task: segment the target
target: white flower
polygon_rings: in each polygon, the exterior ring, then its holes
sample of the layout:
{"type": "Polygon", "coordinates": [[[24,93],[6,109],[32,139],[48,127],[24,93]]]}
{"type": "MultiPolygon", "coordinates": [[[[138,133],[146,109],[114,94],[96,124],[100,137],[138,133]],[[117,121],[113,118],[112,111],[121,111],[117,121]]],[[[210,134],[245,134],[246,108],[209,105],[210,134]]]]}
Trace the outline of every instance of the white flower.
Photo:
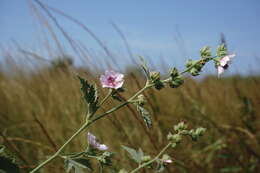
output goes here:
{"type": "Polygon", "coordinates": [[[232,55],[227,55],[223,57],[219,60],[219,65],[218,63],[217,68],[218,76],[219,76],[229,67],[229,63],[230,63],[232,58],[235,57],[235,54],[230,54],[232,55]]]}
{"type": "Polygon", "coordinates": [[[96,138],[97,137],[92,134],[93,133],[88,132],[87,136],[89,144],[90,145],[95,148],[99,150],[107,150],[108,148],[105,144],[101,144],[97,142],[96,138]]]}

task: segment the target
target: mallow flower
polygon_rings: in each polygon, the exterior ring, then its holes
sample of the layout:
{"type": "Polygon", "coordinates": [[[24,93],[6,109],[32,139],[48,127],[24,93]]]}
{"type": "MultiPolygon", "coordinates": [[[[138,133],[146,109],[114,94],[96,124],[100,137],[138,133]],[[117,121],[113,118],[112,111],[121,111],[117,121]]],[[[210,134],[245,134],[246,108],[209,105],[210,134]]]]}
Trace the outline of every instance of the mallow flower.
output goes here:
{"type": "Polygon", "coordinates": [[[230,54],[232,55],[227,55],[223,57],[220,59],[218,64],[217,67],[218,76],[219,76],[229,67],[229,63],[230,63],[232,58],[235,57],[235,54],[230,54]]]}
{"type": "Polygon", "coordinates": [[[88,132],[87,137],[89,145],[90,145],[95,148],[99,150],[103,150],[101,151],[106,150],[109,148],[104,144],[101,144],[97,142],[96,138],[97,137],[92,134],[93,133],[88,132]]]}
{"type": "Polygon", "coordinates": [[[100,80],[101,83],[103,88],[109,88],[118,89],[122,87],[124,82],[124,75],[120,73],[112,71],[106,71],[104,75],[101,75],[100,80]]]}

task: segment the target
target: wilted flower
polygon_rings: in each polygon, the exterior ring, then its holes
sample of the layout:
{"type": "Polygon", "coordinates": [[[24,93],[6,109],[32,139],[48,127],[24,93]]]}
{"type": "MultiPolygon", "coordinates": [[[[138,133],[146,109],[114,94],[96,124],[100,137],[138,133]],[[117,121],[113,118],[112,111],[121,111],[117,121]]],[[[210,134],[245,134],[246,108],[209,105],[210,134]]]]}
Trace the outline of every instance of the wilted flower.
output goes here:
{"type": "Polygon", "coordinates": [[[219,64],[217,66],[218,75],[221,75],[224,71],[225,70],[229,67],[229,62],[230,64],[231,58],[232,58],[236,55],[234,54],[230,54],[232,55],[227,55],[223,57],[219,60],[219,64]]]}
{"type": "Polygon", "coordinates": [[[88,132],[87,136],[89,144],[93,147],[99,150],[107,150],[108,148],[105,144],[101,144],[96,141],[96,135],[95,137],[92,133],[88,132]]]}
{"type": "Polygon", "coordinates": [[[107,71],[106,70],[105,75],[101,75],[100,80],[103,88],[112,88],[117,89],[121,88],[124,82],[124,75],[120,73],[112,71],[107,71]]]}

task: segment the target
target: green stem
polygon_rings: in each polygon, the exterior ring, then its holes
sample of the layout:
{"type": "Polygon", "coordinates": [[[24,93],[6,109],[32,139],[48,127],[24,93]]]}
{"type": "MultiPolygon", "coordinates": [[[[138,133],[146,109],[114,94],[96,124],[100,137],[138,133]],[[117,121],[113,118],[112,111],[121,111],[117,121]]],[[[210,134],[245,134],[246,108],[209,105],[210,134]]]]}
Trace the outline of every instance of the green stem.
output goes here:
{"type": "Polygon", "coordinates": [[[49,158],[43,162],[31,171],[30,173],[34,173],[40,169],[48,163],[54,159],[59,156],[59,155],[68,144],[77,136],[87,127],[91,124],[89,121],[85,121],[87,122],[83,124],[69,139],[62,145],[58,151],[49,158]]]}
{"type": "Polygon", "coordinates": [[[111,96],[113,92],[112,88],[111,90],[110,88],[108,93],[105,97],[100,103],[98,106],[99,107],[101,107],[110,96],[111,96]]]}
{"type": "Polygon", "coordinates": [[[129,173],[134,173],[143,168],[147,166],[155,161],[160,157],[161,157],[161,156],[171,145],[171,143],[168,143],[160,152],[160,153],[151,160],[140,165],[129,173]]]}
{"type": "Polygon", "coordinates": [[[128,104],[132,102],[130,101],[132,101],[140,94],[145,90],[152,87],[153,86],[155,85],[153,84],[147,84],[145,87],[140,90],[134,95],[126,101],[117,106],[102,114],[93,119],[90,123],[91,124],[107,115],[115,111],[128,104]]]}

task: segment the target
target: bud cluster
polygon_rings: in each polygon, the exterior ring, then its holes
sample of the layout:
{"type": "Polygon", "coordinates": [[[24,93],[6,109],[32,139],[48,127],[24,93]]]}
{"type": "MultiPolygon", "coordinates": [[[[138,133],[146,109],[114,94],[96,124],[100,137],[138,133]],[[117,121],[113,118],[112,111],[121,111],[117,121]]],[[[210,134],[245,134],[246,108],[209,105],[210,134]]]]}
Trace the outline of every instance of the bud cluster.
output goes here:
{"type": "Polygon", "coordinates": [[[160,79],[160,72],[155,71],[151,71],[149,75],[150,75],[151,82],[154,83],[156,89],[159,90],[163,88],[164,88],[164,84],[163,83],[160,79]]]}
{"type": "Polygon", "coordinates": [[[189,68],[190,68],[189,71],[192,76],[196,76],[199,75],[199,74],[206,63],[211,60],[211,55],[212,57],[210,47],[206,46],[207,47],[203,47],[200,51],[200,53],[201,59],[199,60],[188,60],[187,64],[186,62],[186,67],[189,68]]]}
{"type": "Polygon", "coordinates": [[[188,130],[188,126],[184,122],[180,122],[180,123],[174,126],[174,130],[177,132],[175,134],[169,133],[167,137],[167,138],[172,144],[173,149],[176,145],[180,143],[182,139],[182,136],[189,136],[193,139],[191,140],[195,140],[195,141],[205,133],[206,129],[201,127],[194,129],[188,130]]]}
{"type": "Polygon", "coordinates": [[[171,79],[169,83],[169,86],[173,88],[177,88],[178,87],[184,83],[184,81],[182,77],[179,73],[177,69],[175,67],[171,69],[170,72],[170,77],[171,79]]]}

